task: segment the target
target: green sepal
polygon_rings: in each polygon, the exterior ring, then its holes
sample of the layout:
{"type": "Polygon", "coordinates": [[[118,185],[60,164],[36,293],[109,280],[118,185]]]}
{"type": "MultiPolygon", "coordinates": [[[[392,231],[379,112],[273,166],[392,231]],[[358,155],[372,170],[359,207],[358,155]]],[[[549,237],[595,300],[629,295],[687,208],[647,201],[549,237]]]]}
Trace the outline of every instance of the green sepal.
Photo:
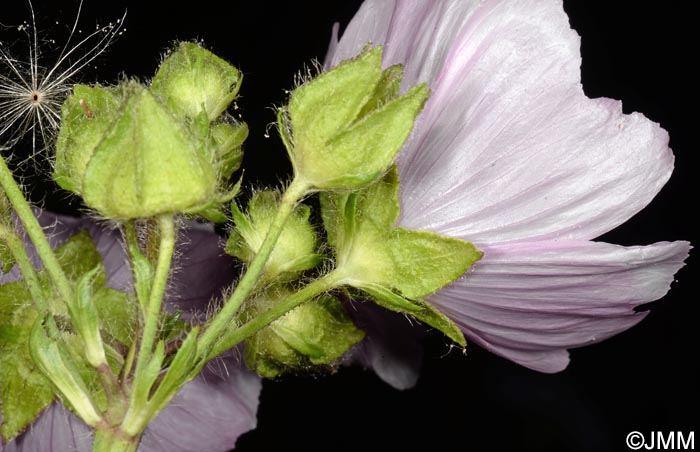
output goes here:
{"type": "Polygon", "coordinates": [[[291,158],[297,178],[306,182],[310,187],[321,190],[340,190],[356,188],[368,184],[386,172],[412,129],[415,119],[422,109],[428,97],[428,90],[424,84],[413,87],[403,96],[397,97],[402,75],[401,67],[393,67],[381,72],[381,46],[364,51],[355,58],[345,61],[334,68],[303,84],[292,93],[288,107],[280,109],[278,116],[278,127],[291,158]]]}
{"type": "Polygon", "coordinates": [[[194,43],[188,42],[179,43],[178,48],[167,57],[160,66],[153,80],[151,87],[154,93],[165,101],[169,108],[178,115],[183,116],[194,117],[202,110],[206,111],[210,121],[216,119],[229,105],[237,95],[243,76],[235,67],[211,52],[194,43]]]}
{"type": "Polygon", "coordinates": [[[56,154],[53,178],[60,187],[77,194],[81,194],[83,190],[84,175],[89,162],[93,155],[96,147],[110,127],[117,115],[122,99],[121,93],[118,89],[99,86],[74,85],[73,94],[67,98],[62,107],[62,115],[61,126],[56,145],[56,154]]]}
{"type": "Polygon", "coordinates": [[[400,228],[394,228],[390,234],[387,248],[394,264],[395,274],[393,278],[394,282],[394,287],[407,297],[413,299],[424,297],[433,293],[455,280],[465,273],[483,255],[471,243],[453,238],[441,236],[429,231],[419,231],[400,228]]]}
{"type": "Polygon", "coordinates": [[[380,285],[372,284],[363,284],[360,288],[372,297],[372,301],[386,309],[396,312],[406,314],[436,329],[444,334],[453,341],[462,347],[466,346],[466,340],[461,330],[447,317],[427,302],[423,300],[410,300],[380,285]]]}
{"type": "MultiPolygon", "coordinates": [[[[325,295],[316,300],[302,304],[254,335],[245,342],[245,355],[247,365],[265,378],[272,378],[288,371],[297,372],[324,366],[332,368],[335,362],[354,345],[364,338],[364,332],[355,327],[342,304],[335,298],[329,295],[325,295]]],[[[281,291],[277,296],[284,296],[285,291],[281,291]]]]}
{"type": "Polygon", "coordinates": [[[465,342],[463,334],[448,318],[420,299],[433,293],[460,277],[483,254],[470,243],[457,239],[446,237],[427,231],[416,231],[393,227],[399,214],[398,195],[399,184],[397,171],[395,167],[380,180],[358,192],[347,194],[326,193],[321,195],[322,216],[329,240],[336,253],[336,269],[343,277],[342,284],[360,289],[372,296],[375,302],[387,309],[407,314],[441,331],[450,338],[461,345],[465,342]]]}
{"type": "Polygon", "coordinates": [[[381,76],[381,67],[382,49],[378,46],[364,51],[355,58],[344,61],[334,68],[303,84],[292,92],[287,110],[292,126],[295,146],[301,158],[315,159],[314,154],[324,147],[326,142],[353,123],[364,106],[370,98],[381,76]]]}
{"type": "Polygon", "coordinates": [[[399,97],[401,83],[403,76],[403,66],[398,64],[390,67],[383,71],[379,80],[370,98],[361,110],[358,116],[360,118],[381,107],[395,98],[399,97]]]}
{"type": "Polygon", "coordinates": [[[97,146],[86,168],[83,185],[83,197],[86,204],[107,218],[116,219],[145,218],[166,213],[195,211],[215,193],[217,180],[211,160],[204,149],[189,138],[183,125],[176,120],[147,89],[136,83],[129,83],[125,88],[126,98],[114,122],[97,146]]]}
{"type": "Polygon", "coordinates": [[[221,181],[225,181],[229,179],[235,171],[239,170],[243,157],[242,146],[249,134],[249,130],[246,123],[221,123],[211,126],[211,136],[213,141],[214,157],[217,172],[221,181]]]}
{"type": "MultiPolygon", "coordinates": [[[[307,205],[298,205],[287,220],[279,239],[266,265],[262,278],[263,283],[279,278],[286,280],[294,278],[298,273],[316,267],[320,261],[320,256],[315,252],[317,239],[313,228],[309,221],[311,211],[307,205]]],[[[235,226],[227,242],[225,250],[229,254],[238,258],[247,263],[251,262],[260,248],[271,226],[279,205],[280,197],[279,192],[269,191],[262,191],[254,194],[248,204],[247,215],[242,212],[234,202],[231,206],[231,211],[235,226]]]]}

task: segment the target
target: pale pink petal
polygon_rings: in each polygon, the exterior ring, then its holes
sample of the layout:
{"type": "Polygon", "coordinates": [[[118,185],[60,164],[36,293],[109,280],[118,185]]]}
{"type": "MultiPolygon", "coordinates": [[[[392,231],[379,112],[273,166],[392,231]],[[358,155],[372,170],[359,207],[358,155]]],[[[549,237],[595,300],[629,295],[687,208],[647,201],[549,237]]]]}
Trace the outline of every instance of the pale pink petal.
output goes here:
{"type": "Polygon", "coordinates": [[[90,452],[92,448],[92,430],[77,417],[56,401],[46,409],[28,429],[4,447],[0,446],[0,452],[27,452],[48,451],[75,452],[90,452]]]}
{"type": "MultiPolygon", "coordinates": [[[[239,435],[255,428],[259,394],[262,386],[260,378],[251,372],[242,368],[238,358],[230,356],[213,362],[199,375],[184,387],[168,406],[160,413],[148,427],[138,448],[138,452],[225,452],[233,448],[239,435]]],[[[92,430],[73,414],[58,403],[54,403],[42,413],[26,431],[4,447],[0,446],[0,452],[35,452],[39,451],[90,452],[92,448],[92,430]]]]}
{"type": "Polygon", "coordinates": [[[460,326],[468,337],[490,351],[533,369],[545,372],[555,372],[564,369],[568,363],[567,349],[595,343],[630,328],[644,318],[647,313],[635,313],[634,307],[661,298],[668,291],[675,274],[682,266],[690,248],[687,242],[663,242],[648,246],[625,247],[603,243],[580,241],[550,241],[488,246],[484,250],[484,256],[465,276],[429,298],[431,302],[460,326]]]}
{"type": "Polygon", "coordinates": [[[256,416],[262,383],[259,377],[251,371],[246,370],[238,358],[228,357],[213,362],[194,380],[186,385],[165,410],[159,414],[149,426],[139,448],[139,452],[225,452],[234,448],[237,438],[244,433],[256,427],[256,416]]]}
{"type": "Polygon", "coordinates": [[[673,161],[666,132],[640,114],[624,115],[619,102],[607,99],[590,100],[584,95],[580,82],[579,37],[571,30],[560,1],[497,1],[391,2],[367,1],[337,45],[332,63],[358,52],[368,41],[386,46],[384,64],[405,63],[404,89],[418,82],[427,82],[433,92],[411,136],[397,158],[401,177],[402,227],[427,229],[484,244],[519,240],[564,239],[591,239],[617,226],[647,205],[670,177],[673,161]]]}
{"type": "Polygon", "coordinates": [[[345,357],[345,365],[359,365],[365,368],[373,370],[382,380],[395,388],[401,390],[408,389],[416,385],[422,364],[423,350],[421,340],[424,335],[424,330],[419,324],[410,322],[405,316],[381,308],[369,302],[360,304],[350,304],[348,310],[355,324],[366,333],[365,339],[352,348],[345,357]]]}

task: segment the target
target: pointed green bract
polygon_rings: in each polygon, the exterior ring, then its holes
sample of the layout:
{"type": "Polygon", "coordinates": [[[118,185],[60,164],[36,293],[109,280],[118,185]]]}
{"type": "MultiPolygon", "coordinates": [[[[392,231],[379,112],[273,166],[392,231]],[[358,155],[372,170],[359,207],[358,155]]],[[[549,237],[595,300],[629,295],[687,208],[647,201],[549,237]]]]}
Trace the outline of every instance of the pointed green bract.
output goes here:
{"type": "Polygon", "coordinates": [[[288,107],[280,111],[278,121],[283,140],[288,149],[297,177],[314,189],[325,190],[341,190],[359,187],[370,183],[383,174],[389,167],[411,131],[416,117],[422,109],[428,97],[428,91],[425,85],[414,86],[403,97],[398,97],[401,78],[401,67],[393,67],[381,72],[381,47],[370,49],[305,83],[292,93],[288,107]]]}
{"type": "MultiPolygon", "coordinates": [[[[317,239],[313,228],[309,222],[310,208],[304,205],[299,205],[294,210],[287,221],[276,245],[266,265],[262,278],[262,282],[268,282],[277,278],[287,280],[296,276],[299,272],[313,268],[320,262],[320,255],[316,253],[316,245],[317,239]]],[[[262,191],[255,194],[251,199],[248,205],[248,215],[243,214],[233,202],[231,210],[235,226],[226,244],[226,252],[248,263],[252,261],[262,244],[270,228],[278,208],[280,197],[278,192],[268,191],[262,191]]]]}
{"type": "Polygon", "coordinates": [[[78,369],[68,357],[60,348],[60,344],[55,340],[49,338],[44,330],[44,319],[37,317],[31,331],[29,341],[30,353],[34,362],[45,376],[47,376],[60,392],[64,399],[68,401],[74,410],[88,425],[95,426],[100,422],[101,418],[78,369]]]}
{"type": "Polygon", "coordinates": [[[322,216],[329,240],[336,252],[336,270],[342,277],[343,284],[358,288],[372,296],[375,302],[388,309],[410,315],[441,331],[460,345],[465,345],[464,335],[448,318],[420,299],[433,293],[460,277],[469,267],[481,257],[481,253],[470,243],[457,239],[441,236],[428,231],[416,231],[393,227],[399,214],[398,195],[398,174],[395,167],[380,180],[358,192],[350,194],[339,194],[327,193],[321,195],[322,216]]]}
{"type": "Polygon", "coordinates": [[[164,213],[190,210],[206,202],[215,192],[216,180],[210,158],[189,140],[180,124],[159,103],[146,89],[137,84],[130,84],[126,103],[109,131],[98,145],[86,169],[83,187],[83,196],[86,203],[108,218],[125,219],[149,217],[164,213]]]}
{"type": "MultiPolygon", "coordinates": [[[[326,295],[315,301],[308,302],[295,308],[247,340],[245,344],[246,364],[265,378],[272,378],[288,371],[298,371],[317,366],[330,366],[354,345],[364,338],[364,332],[355,327],[341,303],[332,296],[326,295]]],[[[278,298],[284,296],[285,291],[274,294],[278,298]]],[[[274,300],[265,300],[269,303],[274,303],[274,300]]],[[[262,305],[255,309],[263,309],[262,305]]]]}
{"type": "Polygon", "coordinates": [[[152,82],[152,89],[155,95],[163,99],[166,104],[176,115],[194,118],[200,111],[205,111],[210,121],[218,118],[236,96],[241,82],[242,76],[236,68],[211,52],[194,43],[184,42],[164,60],[152,82]]]}

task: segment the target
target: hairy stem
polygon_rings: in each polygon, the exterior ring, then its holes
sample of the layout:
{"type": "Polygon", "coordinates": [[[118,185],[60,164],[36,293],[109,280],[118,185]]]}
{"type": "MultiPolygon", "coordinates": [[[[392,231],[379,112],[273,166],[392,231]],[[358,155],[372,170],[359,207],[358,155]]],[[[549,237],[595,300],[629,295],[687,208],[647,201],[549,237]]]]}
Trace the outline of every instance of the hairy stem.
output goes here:
{"type": "MultiPolygon", "coordinates": [[[[5,225],[0,224],[0,239],[6,243],[8,248],[13,255],[22,274],[29,290],[37,310],[41,316],[47,316],[50,312],[48,303],[36,272],[20,238],[15,231],[5,225]]],[[[57,326],[52,316],[48,316],[48,320],[47,324],[51,337],[57,338],[60,334],[57,326]]]]}
{"type": "Polygon", "coordinates": [[[160,242],[157,262],[146,313],[145,314],[145,323],[138,357],[136,367],[137,372],[147,364],[150,359],[153,350],[153,346],[158,330],[158,326],[162,302],[166,287],[176,240],[174,220],[173,215],[163,215],[158,218],[160,234],[160,242]]]}
{"type": "Polygon", "coordinates": [[[22,223],[27,234],[33,243],[35,248],[60,295],[64,302],[68,303],[72,300],[73,292],[72,286],[60,265],[47,239],[30,206],[16,182],[4,159],[0,157],[0,184],[12,206],[14,211],[22,223]]]}
{"type": "Polygon", "coordinates": [[[212,319],[200,337],[198,343],[199,356],[203,358],[208,355],[217,340],[229,326],[231,321],[254,288],[263,271],[288,218],[299,200],[308,192],[308,186],[296,178],[285,192],[269,230],[259,250],[230,297],[219,312],[212,319]]]}
{"type": "Polygon", "coordinates": [[[339,274],[332,272],[312,282],[299,291],[291,295],[279,303],[223,337],[214,347],[206,359],[212,359],[227,350],[233,347],[259,331],[303,303],[309,301],[326,292],[338,286],[342,278],[339,274]]]}

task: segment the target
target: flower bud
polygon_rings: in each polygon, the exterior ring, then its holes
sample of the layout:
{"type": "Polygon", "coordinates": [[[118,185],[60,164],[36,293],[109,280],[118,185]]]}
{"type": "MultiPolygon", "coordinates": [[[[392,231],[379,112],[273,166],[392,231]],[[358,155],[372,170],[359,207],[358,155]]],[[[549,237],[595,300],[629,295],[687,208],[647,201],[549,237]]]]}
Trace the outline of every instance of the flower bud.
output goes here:
{"type": "MultiPolygon", "coordinates": [[[[295,209],[285,224],[284,228],[266,265],[262,278],[262,282],[268,282],[276,278],[291,279],[300,272],[315,267],[320,261],[320,257],[316,252],[316,235],[309,221],[310,211],[309,206],[299,205],[295,209]]],[[[226,244],[226,253],[236,257],[247,263],[251,262],[260,248],[271,226],[279,205],[279,193],[271,191],[263,191],[255,194],[248,204],[248,216],[244,215],[233,202],[232,205],[232,215],[236,226],[226,244]]]]}
{"type": "Polygon", "coordinates": [[[392,67],[383,72],[381,68],[382,47],[375,47],[364,52],[298,87],[291,95],[289,105],[281,110],[278,117],[280,131],[289,151],[297,177],[305,181],[313,188],[324,190],[351,189],[368,184],[387,171],[412,129],[414,121],[428,97],[428,91],[425,85],[419,85],[411,89],[402,97],[396,97],[402,72],[396,67],[392,67]]]}
{"type": "Polygon", "coordinates": [[[82,196],[86,204],[106,218],[119,219],[145,218],[166,213],[193,213],[217,220],[225,219],[220,207],[231,200],[237,188],[228,186],[228,180],[239,167],[242,159],[241,145],[248,135],[247,126],[221,114],[236,96],[241,80],[239,72],[225,61],[194,44],[184,43],[163,62],[150,88],[134,82],[127,82],[115,88],[76,86],[73,94],[65,101],[62,111],[62,124],[57,143],[54,178],[61,187],[82,196]]]}
{"type": "MultiPolygon", "coordinates": [[[[245,344],[245,356],[247,365],[264,377],[271,378],[288,371],[301,371],[320,366],[333,367],[333,363],[355,344],[364,338],[364,332],[356,328],[338,300],[331,296],[323,296],[317,300],[300,305],[247,340],[245,344]]],[[[256,301],[256,305],[247,315],[255,314],[289,294],[283,289],[279,289],[272,298],[268,295],[256,301]]]]}
{"type": "Polygon", "coordinates": [[[107,133],[97,145],[86,169],[83,187],[83,196],[87,205],[94,208],[107,217],[124,219],[149,217],[164,213],[190,211],[204,203],[214,194],[216,187],[216,178],[210,157],[206,151],[191,141],[184,129],[147,89],[137,84],[129,84],[127,95],[119,115],[107,133]]]}
{"type": "Polygon", "coordinates": [[[151,85],[154,94],[162,99],[176,116],[195,118],[201,111],[205,111],[209,121],[213,121],[220,116],[236,96],[242,79],[240,72],[234,67],[222,59],[197,44],[187,42],[183,42],[162,63],[151,85]]]}

